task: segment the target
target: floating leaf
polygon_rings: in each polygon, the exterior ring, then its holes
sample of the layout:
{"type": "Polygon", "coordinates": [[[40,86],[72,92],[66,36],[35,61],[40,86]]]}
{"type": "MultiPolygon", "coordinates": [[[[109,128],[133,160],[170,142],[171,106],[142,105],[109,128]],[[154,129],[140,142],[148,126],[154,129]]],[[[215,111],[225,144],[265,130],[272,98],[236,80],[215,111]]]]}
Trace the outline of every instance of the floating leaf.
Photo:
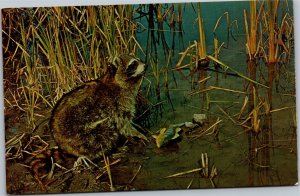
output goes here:
{"type": "Polygon", "coordinates": [[[168,142],[177,138],[180,136],[179,133],[182,129],[179,127],[175,127],[171,125],[168,129],[166,128],[161,128],[158,135],[153,135],[154,139],[155,137],[157,147],[159,148],[167,144],[168,142]]]}

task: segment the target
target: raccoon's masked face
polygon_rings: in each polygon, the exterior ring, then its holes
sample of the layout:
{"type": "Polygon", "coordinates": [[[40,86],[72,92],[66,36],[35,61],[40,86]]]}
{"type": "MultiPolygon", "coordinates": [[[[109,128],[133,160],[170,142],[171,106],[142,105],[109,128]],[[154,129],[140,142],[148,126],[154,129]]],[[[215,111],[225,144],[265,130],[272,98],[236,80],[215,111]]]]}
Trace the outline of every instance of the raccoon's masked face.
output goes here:
{"type": "Polygon", "coordinates": [[[142,77],[144,75],[146,67],[146,65],[137,58],[133,57],[135,56],[127,55],[123,54],[115,58],[113,64],[117,67],[117,71],[116,75],[120,80],[120,77],[124,77],[122,78],[126,81],[134,79],[138,79],[142,77]]]}
{"type": "Polygon", "coordinates": [[[137,59],[132,59],[127,63],[126,68],[126,73],[128,78],[134,78],[144,75],[146,66],[144,66],[146,65],[137,59]]]}

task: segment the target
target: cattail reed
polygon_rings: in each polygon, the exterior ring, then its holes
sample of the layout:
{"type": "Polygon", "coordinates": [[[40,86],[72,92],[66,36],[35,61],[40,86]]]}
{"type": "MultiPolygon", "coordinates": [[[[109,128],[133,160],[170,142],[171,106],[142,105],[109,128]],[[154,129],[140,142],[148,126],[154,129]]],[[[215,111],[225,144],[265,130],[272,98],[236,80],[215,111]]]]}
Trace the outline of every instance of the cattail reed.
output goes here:
{"type": "MultiPolygon", "coordinates": [[[[250,1],[250,11],[249,16],[250,28],[249,30],[248,19],[248,15],[245,9],[244,12],[244,16],[246,35],[246,39],[247,69],[249,76],[250,79],[256,81],[256,76],[257,60],[256,56],[257,46],[257,24],[258,20],[257,9],[257,1],[250,1]]],[[[256,133],[253,131],[249,131],[248,134],[248,148],[249,170],[249,182],[252,186],[253,184],[253,170],[252,172],[254,165],[252,164],[256,161],[254,149],[256,148],[256,144],[255,137],[256,133]]],[[[256,87],[255,83],[249,82],[248,86],[249,96],[249,105],[248,110],[250,114],[254,108],[254,103],[256,87]]],[[[250,127],[252,126],[251,124],[250,127]]]]}

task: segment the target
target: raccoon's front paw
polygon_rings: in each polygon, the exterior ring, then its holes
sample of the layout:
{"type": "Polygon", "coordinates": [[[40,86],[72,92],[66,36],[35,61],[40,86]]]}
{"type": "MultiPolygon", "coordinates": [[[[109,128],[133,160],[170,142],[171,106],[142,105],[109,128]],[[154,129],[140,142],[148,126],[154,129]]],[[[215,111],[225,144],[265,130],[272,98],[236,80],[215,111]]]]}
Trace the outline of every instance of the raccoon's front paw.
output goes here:
{"type": "Polygon", "coordinates": [[[132,123],[128,123],[127,125],[123,127],[123,129],[119,132],[123,135],[126,136],[137,137],[145,140],[149,142],[149,141],[145,135],[136,130],[137,129],[130,124],[132,123]]]}

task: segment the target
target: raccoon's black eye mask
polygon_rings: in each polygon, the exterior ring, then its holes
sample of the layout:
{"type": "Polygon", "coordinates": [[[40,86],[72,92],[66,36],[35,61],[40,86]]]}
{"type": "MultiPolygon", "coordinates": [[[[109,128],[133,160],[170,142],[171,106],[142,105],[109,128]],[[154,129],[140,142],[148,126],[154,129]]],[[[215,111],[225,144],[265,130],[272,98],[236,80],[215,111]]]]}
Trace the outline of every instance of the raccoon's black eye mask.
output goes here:
{"type": "Polygon", "coordinates": [[[134,74],[136,70],[139,63],[137,61],[133,61],[130,65],[129,64],[126,70],[126,73],[128,77],[129,77],[134,74]]]}

